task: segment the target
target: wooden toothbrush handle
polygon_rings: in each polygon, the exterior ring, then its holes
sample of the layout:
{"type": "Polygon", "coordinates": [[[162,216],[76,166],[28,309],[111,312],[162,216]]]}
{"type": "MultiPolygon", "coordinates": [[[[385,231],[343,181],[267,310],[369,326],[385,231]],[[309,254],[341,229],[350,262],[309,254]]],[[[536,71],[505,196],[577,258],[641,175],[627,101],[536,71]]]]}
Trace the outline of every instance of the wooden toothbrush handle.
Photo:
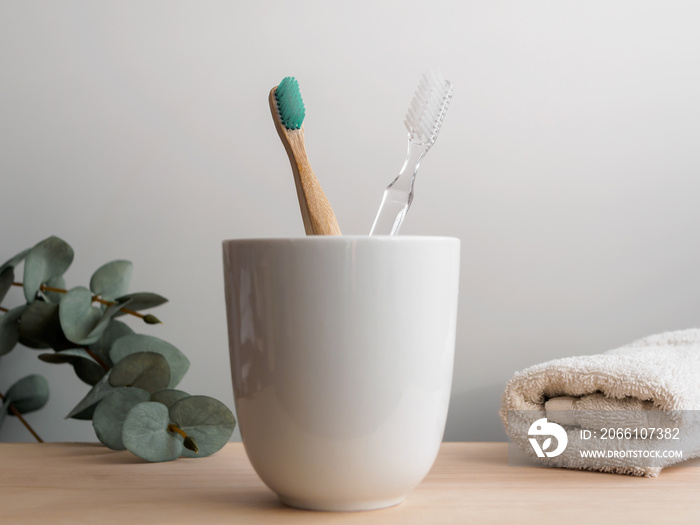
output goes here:
{"type": "Polygon", "coordinates": [[[294,176],[301,213],[307,235],[342,235],[339,226],[331,205],[313,171],[306,155],[303,126],[297,130],[286,130],[280,126],[285,139],[285,148],[288,154],[294,176]]]}
{"type": "Polygon", "coordinates": [[[300,159],[297,155],[296,160],[291,160],[300,207],[307,235],[342,235],[330,203],[306,158],[300,159]]]}

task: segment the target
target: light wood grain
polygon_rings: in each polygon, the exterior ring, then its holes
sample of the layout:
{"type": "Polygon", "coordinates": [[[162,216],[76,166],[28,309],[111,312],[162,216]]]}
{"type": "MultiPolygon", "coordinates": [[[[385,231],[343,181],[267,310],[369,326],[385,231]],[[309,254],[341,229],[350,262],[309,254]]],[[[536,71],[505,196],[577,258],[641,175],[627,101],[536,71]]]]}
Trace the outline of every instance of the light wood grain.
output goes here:
{"type": "Polygon", "coordinates": [[[313,171],[307,156],[305,147],[304,126],[297,130],[287,130],[280,121],[275,98],[276,87],[270,91],[269,100],[271,113],[277,131],[288,155],[292,169],[306,235],[342,235],[331,205],[313,171]]]}
{"type": "Polygon", "coordinates": [[[668,468],[657,478],[640,478],[600,473],[541,468],[507,466],[507,444],[501,443],[445,443],[431,472],[403,503],[393,508],[367,512],[337,513],[302,511],[284,507],[256,476],[240,443],[230,443],[212,457],[153,464],[144,462],[127,452],[114,452],[98,444],[18,444],[2,443],[0,449],[0,524],[109,523],[268,524],[409,524],[520,523],[555,524],[700,523],[700,467],[668,468]]]}

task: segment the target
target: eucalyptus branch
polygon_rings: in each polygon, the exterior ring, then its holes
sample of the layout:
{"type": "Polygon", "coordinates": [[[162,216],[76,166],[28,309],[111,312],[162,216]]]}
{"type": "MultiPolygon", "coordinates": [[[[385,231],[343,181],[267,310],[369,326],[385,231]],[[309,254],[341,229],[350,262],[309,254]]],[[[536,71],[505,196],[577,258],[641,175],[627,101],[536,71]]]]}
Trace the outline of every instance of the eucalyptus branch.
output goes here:
{"type": "MultiPolygon", "coordinates": [[[[120,308],[120,311],[134,316],[144,320],[147,324],[162,324],[162,322],[154,316],[150,314],[145,315],[127,308],[120,308]]],[[[93,296],[92,301],[109,306],[116,304],[115,302],[102,299],[98,296],[93,296]]],[[[55,290],[49,290],[47,291],[57,291],[55,290]]]]}
{"type": "MultiPolygon", "coordinates": [[[[41,438],[11,403],[8,408],[16,416],[17,416],[20,421],[27,429],[39,443],[45,442],[41,438]]],[[[0,400],[4,402],[4,396],[0,393],[0,400]]]]}
{"type": "MultiPolygon", "coordinates": [[[[0,266],[3,276],[2,292],[3,296],[18,264],[24,263],[24,282],[11,282],[14,286],[24,288],[27,303],[10,309],[0,308],[0,356],[9,353],[18,344],[38,349],[52,348],[55,352],[43,353],[38,358],[47,363],[71,365],[79,379],[92,387],[66,417],[91,421],[97,437],[105,446],[115,450],[126,449],[145,460],[158,462],[174,460],[180,457],[206,457],[221,449],[229,441],[236,424],[235,417],[225,404],[209,396],[191,395],[175,388],[190,366],[190,361],[176,346],[154,336],[134,333],[128,325],[116,319],[122,313],[140,318],[147,324],[162,323],[155,316],[138,312],[167,302],[166,298],[151,292],[127,293],[133,264],[125,260],[110,261],[97,269],[90,278],[89,285],[65,289],[62,277],[73,260],[73,249],[62,239],[52,236],[13,257],[0,266]],[[107,306],[96,308],[94,303],[107,306]],[[57,298],[51,294],[64,294],[57,298]]],[[[7,403],[0,403],[8,412],[17,416],[38,442],[44,442],[21,416],[45,407],[49,397],[49,384],[41,374],[31,374],[15,382],[4,394],[7,403]]]]}
{"type": "MultiPolygon", "coordinates": [[[[120,311],[141,319],[148,324],[163,324],[161,320],[151,314],[142,314],[136,311],[126,308],[120,308],[120,311]]],[[[42,292],[51,292],[64,294],[68,293],[68,290],[61,288],[53,287],[43,284],[39,287],[42,292]]],[[[117,304],[115,301],[110,301],[103,299],[97,295],[93,295],[91,300],[107,306],[111,306],[117,304]]],[[[13,282],[12,285],[14,286],[23,287],[23,282],[13,282]]],[[[7,311],[4,307],[2,311],[7,311]]]]}

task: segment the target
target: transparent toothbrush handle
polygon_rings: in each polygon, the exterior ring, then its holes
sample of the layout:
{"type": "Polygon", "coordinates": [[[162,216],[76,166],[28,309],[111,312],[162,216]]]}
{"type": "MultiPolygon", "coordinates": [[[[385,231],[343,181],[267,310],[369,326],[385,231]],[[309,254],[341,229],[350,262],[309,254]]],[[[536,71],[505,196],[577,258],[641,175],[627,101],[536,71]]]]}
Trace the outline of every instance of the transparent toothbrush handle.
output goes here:
{"type": "Polygon", "coordinates": [[[400,228],[413,199],[413,190],[415,179],[420,163],[428,148],[421,144],[414,143],[409,140],[406,160],[399,174],[386,188],[377,214],[369,235],[396,235],[400,228]]]}

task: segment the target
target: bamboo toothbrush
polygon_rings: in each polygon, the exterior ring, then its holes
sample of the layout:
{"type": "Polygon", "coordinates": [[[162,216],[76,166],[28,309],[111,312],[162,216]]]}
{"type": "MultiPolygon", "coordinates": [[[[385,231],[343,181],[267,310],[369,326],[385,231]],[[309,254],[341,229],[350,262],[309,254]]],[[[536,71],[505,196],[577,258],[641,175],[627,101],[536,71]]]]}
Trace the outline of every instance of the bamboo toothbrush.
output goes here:
{"type": "Polygon", "coordinates": [[[342,235],[331,206],[310,165],[305,149],[303,120],[305,116],[305,108],[300,93],[297,81],[292,77],[286,77],[280,83],[270,91],[269,102],[275,126],[290,160],[295,182],[300,207],[305,229],[307,235],[342,235]]]}
{"type": "Polygon", "coordinates": [[[404,123],[408,133],[408,150],[406,160],[399,174],[386,188],[380,207],[369,235],[396,235],[413,200],[413,189],[416,175],[421,161],[436,140],[453,92],[452,84],[436,73],[430,73],[422,77],[406,116],[404,123]]]}

